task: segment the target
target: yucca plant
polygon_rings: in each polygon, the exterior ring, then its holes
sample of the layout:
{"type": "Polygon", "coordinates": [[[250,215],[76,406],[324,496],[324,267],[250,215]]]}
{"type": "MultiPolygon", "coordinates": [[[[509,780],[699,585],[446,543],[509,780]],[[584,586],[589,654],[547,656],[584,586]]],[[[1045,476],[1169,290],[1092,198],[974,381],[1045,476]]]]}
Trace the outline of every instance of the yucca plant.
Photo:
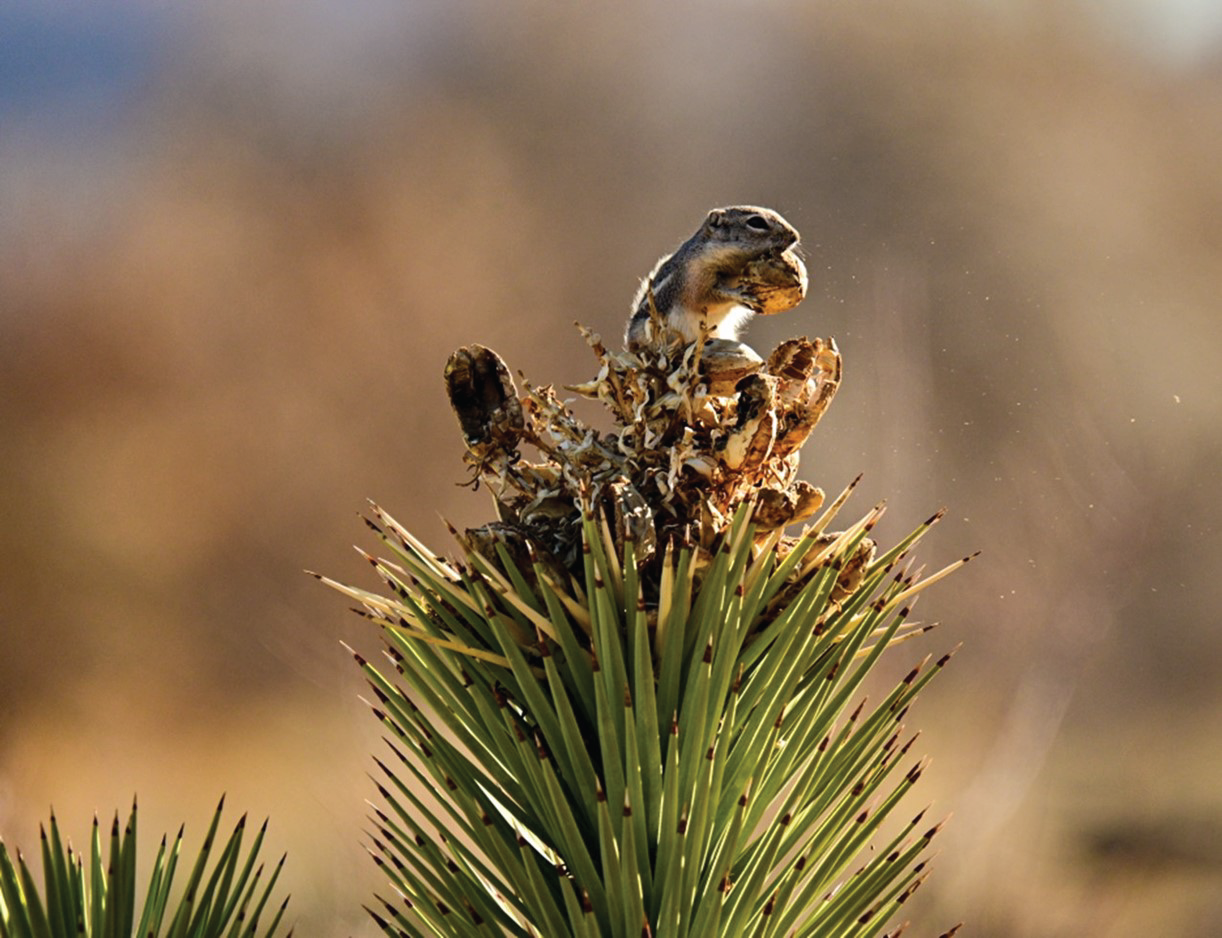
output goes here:
{"type": "Polygon", "coordinates": [[[862,701],[862,683],[887,650],[929,628],[909,619],[915,595],[967,559],[922,579],[909,553],[938,515],[880,556],[869,535],[883,507],[836,532],[831,529],[854,485],[824,508],[823,492],[796,478],[798,452],[841,381],[835,344],[791,339],[763,361],[743,345],[719,340],[615,354],[587,332],[601,365],[598,379],[573,390],[606,403],[616,428],[603,434],[586,427],[548,387],[518,392],[499,356],[479,345],[458,350],[445,374],[475,476],[493,491],[499,521],[460,534],[457,558],[439,557],[375,504],[367,520],[386,556],[366,555],[387,588],[379,594],[320,578],[359,602],[358,612],[379,625],[394,675],[356,655],[375,696],[374,711],[388,731],[389,758],[381,759],[371,850],[396,893],[369,910],[386,934],[454,936],[860,936],[881,934],[926,875],[925,852],[941,825],[920,813],[901,824],[893,812],[924,769],[902,724],[912,700],[949,658],[924,659],[872,708],[862,701]],[[525,463],[521,447],[534,446],[542,459],[525,463]],[[785,527],[811,522],[791,537],[785,527]]]}
{"type": "Polygon", "coordinates": [[[0,841],[0,938],[228,938],[272,937],[281,923],[288,899],[272,910],[267,906],[284,862],[283,856],[263,884],[264,868],[256,865],[266,828],[266,821],[245,852],[242,846],[247,823],[244,815],[222,847],[208,878],[204,875],[214,851],[223,805],[222,797],[185,884],[179,890],[174,883],[183,841],[182,827],[171,844],[162,836],[143,901],[137,903],[137,807],[134,802],[126,825],[121,827],[118,813],[113,817],[105,859],[100,825],[95,816],[88,853],[75,851],[62,837],[54,813],[41,832],[42,891],[20,851],[14,860],[0,841]]]}

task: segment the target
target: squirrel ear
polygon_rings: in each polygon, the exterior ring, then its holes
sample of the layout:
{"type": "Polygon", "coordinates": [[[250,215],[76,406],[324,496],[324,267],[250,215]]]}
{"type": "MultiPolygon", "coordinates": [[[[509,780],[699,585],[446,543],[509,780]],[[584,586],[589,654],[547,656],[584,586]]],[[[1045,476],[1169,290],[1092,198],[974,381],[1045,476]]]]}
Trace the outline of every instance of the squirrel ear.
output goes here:
{"type": "Polygon", "coordinates": [[[709,212],[706,221],[707,226],[714,228],[720,226],[725,220],[726,214],[723,209],[715,209],[709,212]]]}

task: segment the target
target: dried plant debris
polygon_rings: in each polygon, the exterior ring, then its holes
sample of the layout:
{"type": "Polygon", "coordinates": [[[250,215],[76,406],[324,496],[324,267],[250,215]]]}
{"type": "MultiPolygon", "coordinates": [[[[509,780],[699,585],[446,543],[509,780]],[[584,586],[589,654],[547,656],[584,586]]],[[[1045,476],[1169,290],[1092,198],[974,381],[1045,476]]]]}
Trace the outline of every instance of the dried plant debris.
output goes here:
{"type": "MultiPolygon", "coordinates": [[[[765,359],[741,342],[724,339],[661,343],[631,351],[611,351],[596,334],[578,326],[600,364],[595,379],[567,390],[600,401],[610,412],[615,428],[603,434],[581,421],[551,387],[526,384],[520,397],[505,363],[493,350],[475,344],[453,352],[445,370],[447,389],[464,436],[474,484],[485,483],[495,497],[499,521],[465,533],[467,544],[495,563],[498,542],[516,558],[532,553],[550,564],[576,572],[581,562],[580,515],[589,505],[609,521],[619,555],[628,540],[647,575],[650,561],[667,542],[692,543],[707,553],[725,530],[738,506],[751,502],[757,541],[778,535],[787,527],[811,520],[823,507],[824,492],[797,477],[800,450],[830,404],[841,381],[841,359],[833,340],[797,338],[783,342],[765,359]],[[523,454],[524,447],[536,451],[533,461],[523,454]]],[[[873,541],[863,537],[844,564],[842,589],[850,592],[873,555],[873,541]]],[[[769,265],[751,275],[767,289],[769,265]]],[[[785,278],[776,276],[777,289],[784,289],[785,278]]]]}

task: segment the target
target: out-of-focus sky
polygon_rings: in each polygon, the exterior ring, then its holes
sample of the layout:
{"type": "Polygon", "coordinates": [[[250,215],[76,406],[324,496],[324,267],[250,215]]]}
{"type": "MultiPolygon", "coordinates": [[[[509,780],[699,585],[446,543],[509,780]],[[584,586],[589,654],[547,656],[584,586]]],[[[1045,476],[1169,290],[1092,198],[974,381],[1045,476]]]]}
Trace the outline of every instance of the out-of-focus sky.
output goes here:
{"type": "Polygon", "coordinates": [[[950,509],[923,552],[932,566],[981,548],[981,559],[922,598],[922,614],[942,623],[911,656],[965,646],[912,714],[934,759],[917,796],[954,813],[933,877],[912,902],[913,934],[933,935],[959,919],[989,938],[1205,934],[1222,916],[1222,749],[1221,504],[1216,496],[1222,420],[1222,7],[1209,2],[986,0],[608,5],[571,10],[538,3],[179,4],[108,2],[4,3],[0,18],[0,836],[31,849],[48,804],[82,837],[92,810],[109,812],[139,791],[148,837],[185,819],[199,831],[218,795],[271,821],[272,849],[286,849],[299,934],[370,934],[359,907],[378,877],[359,847],[370,753],[379,743],[340,638],[373,654],[375,639],[301,568],[372,586],[351,542],[370,548],[356,514],[369,496],[442,551],[442,514],[462,527],[488,520],[489,502],[462,487],[459,434],[442,395],[440,368],[452,348],[479,340],[541,384],[586,380],[593,366],[572,319],[617,339],[638,279],[716,204],[771,204],[802,230],[813,286],[798,311],[754,323],[746,338],[763,352],[792,333],[834,335],[845,357],[846,383],[803,455],[803,476],[831,491],[864,471],[857,510],[889,500],[879,538],[894,541],[943,504],[950,509]]]}

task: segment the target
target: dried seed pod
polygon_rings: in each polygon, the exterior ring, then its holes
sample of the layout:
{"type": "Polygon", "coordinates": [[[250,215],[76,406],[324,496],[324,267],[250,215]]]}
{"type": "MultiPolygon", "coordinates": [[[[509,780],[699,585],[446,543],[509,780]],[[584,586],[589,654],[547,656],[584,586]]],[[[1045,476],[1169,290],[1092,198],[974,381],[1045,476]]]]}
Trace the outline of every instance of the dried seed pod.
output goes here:
{"type": "Polygon", "coordinates": [[[518,509],[517,517],[520,523],[532,529],[546,529],[572,523],[579,513],[572,497],[557,495],[539,496],[518,509]]]}
{"type": "Polygon", "coordinates": [[[502,566],[497,549],[498,543],[505,550],[519,569],[529,569],[530,552],[525,531],[515,524],[503,522],[493,522],[465,531],[467,546],[473,552],[481,556],[499,570],[502,566]]]}
{"type": "MultiPolygon", "coordinates": [[[[787,405],[774,453],[778,457],[795,453],[813,430],[831,402],[839,386],[841,378],[841,359],[833,341],[825,344],[820,338],[809,343],[813,355],[813,371],[802,384],[781,384],[787,405]]],[[[780,370],[792,373],[795,369],[796,356],[782,356],[776,365],[780,370]]],[[[770,356],[770,364],[778,360],[778,354],[789,343],[785,343],[770,356]]]]}
{"type": "Polygon", "coordinates": [[[524,417],[513,380],[504,362],[495,351],[480,345],[458,348],[449,358],[444,369],[444,378],[451,405],[458,419],[467,447],[476,458],[482,461],[501,455],[506,456],[516,451],[524,428],[524,417]]]}
{"type": "Polygon", "coordinates": [[[825,495],[822,489],[811,485],[803,480],[798,480],[792,485],[791,490],[795,496],[794,512],[788,523],[793,524],[807,520],[820,510],[825,500],[825,495]]]}
{"type": "Polygon", "coordinates": [[[824,492],[802,480],[797,480],[788,489],[764,488],[757,493],[757,503],[752,519],[761,534],[809,519],[819,510],[824,500],[824,492]]]}
{"type": "Polygon", "coordinates": [[[709,394],[717,396],[728,396],[734,393],[736,385],[745,377],[760,370],[764,361],[753,349],[741,342],[722,339],[710,339],[704,344],[699,363],[699,370],[708,387],[709,394]]]}
{"type": "Polygon", "coordinates": [[[563,582],[567,574],[565,567],[549,549],[541,545],[528,531],[516,524],[501,522],[494,522],[464,531],[465,548],[489,562],[496,570],[506,573],[497,545],[504,549],[517,571],[521,572],[532,586],[538,585],[534,570],[537,562],[546,575],[558,582],[563,582]]]}
{"type": "Polygon", "coordinates": [[[856,592],[864,577],[866,569],[874,558],[876,550],[875,542],[871,538],[865,537],[858,543],[851,556],[845,561],[837,578],[836,584],[831,593],[831,597],[834,601],[838,601],[856,592]]]}
{"type": "Polygon", "coordinates": [[[756,506],[751,519],[760,533],[765,533],[789,524],[794,512],[795,500],[790,493],[779,490],[765,488],[757,494],[756,506]]]}
{"type": "Polygon", "coordinates": [[[752,307],[757,313],[768,315],[784,312],[796,307],[805,297],[808,284],[807,273],[804,263],[791,249],[782,253],[767,255],[754,259],[746,265],[739,279],[738,288],[748,296],[752,307]]]}
{"type": "Polygon", "coordinates": [[[628,482],[618,481],[607,487],[614,509],[615,534],[622,551],[624,541],[632,539],[637,562],[645,563],[655,554],[657,543],[657,538],[652,511],[641,493],[628,482]]]}
{"type": "Polygon", "coordinates": [[[817,343],[805,338],[792,338],[784,341],[773,350],[768,359],[764,370],[782,380],[782,388],[792,394],[795,387],[799,388],[807,382],[815,367],[816,358],[819,350],[817,343]]]}
{"type": "Polygon", "coordinates": [[[723,463],[729,468],[740,471],[754,470],[767,458],[775,440],[777,429],[777,414],[774,406],[776,379],[770,376],[755,374],[741,380],[736,401],[736,423],[724,439],[721,456],[723,463]]]}

